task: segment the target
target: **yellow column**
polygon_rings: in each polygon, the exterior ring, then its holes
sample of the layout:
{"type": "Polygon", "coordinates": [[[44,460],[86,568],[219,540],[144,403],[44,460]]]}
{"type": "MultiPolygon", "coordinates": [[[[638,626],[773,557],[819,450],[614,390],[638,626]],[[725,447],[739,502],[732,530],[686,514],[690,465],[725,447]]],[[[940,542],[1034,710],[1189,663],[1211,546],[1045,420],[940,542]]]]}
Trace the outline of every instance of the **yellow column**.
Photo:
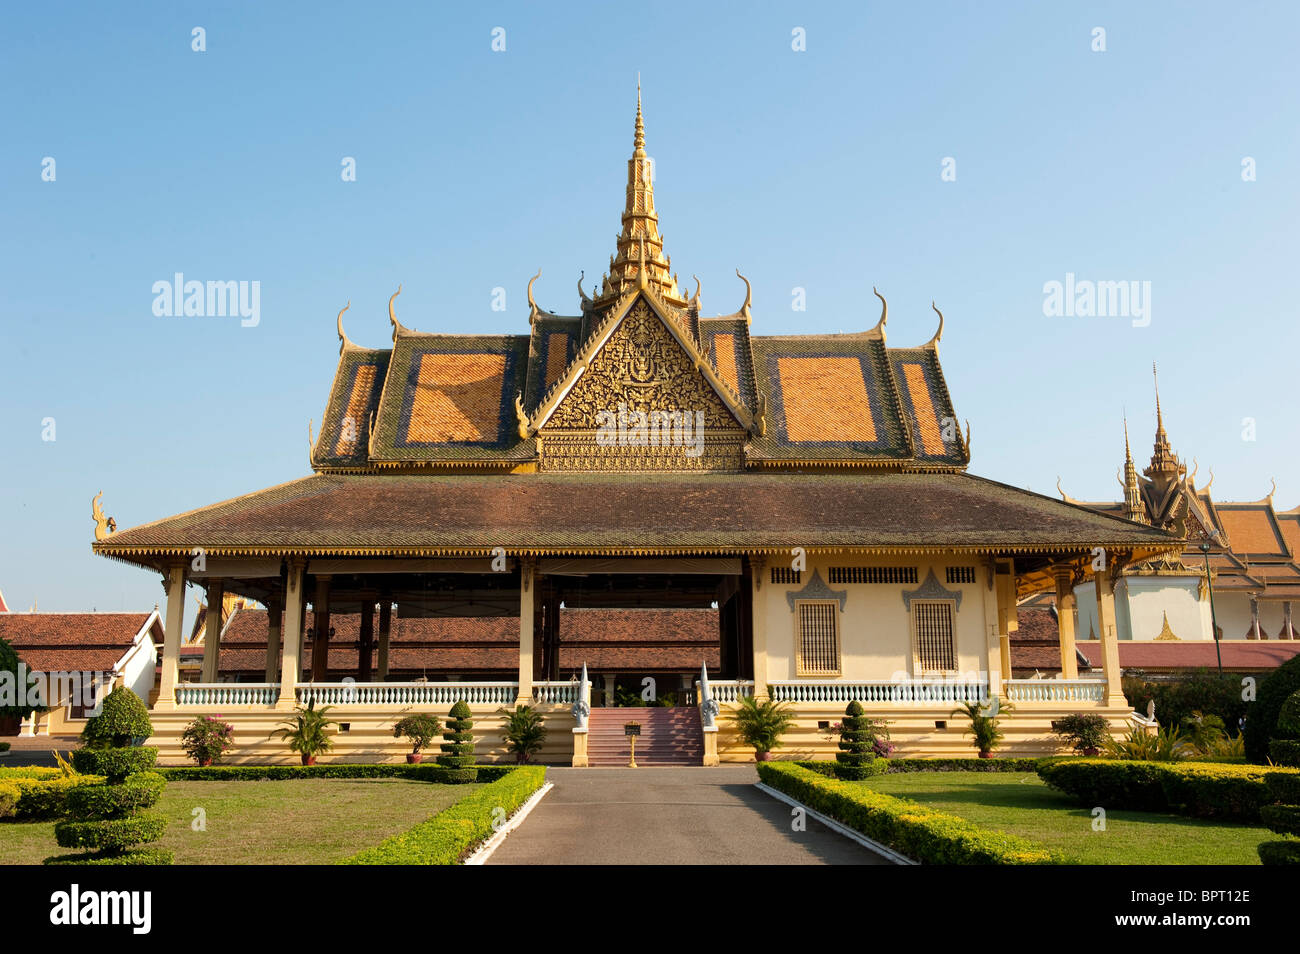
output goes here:
{"type": "Polygon", "coordinates": [[[534,668],[535,565],[531,559],[522,559],[520,565],[521,585],[518,684],[516,705],[530,704],[532,696],[532,684],[534,668]]]}
{"type": "Polygon", "coordinates": [[[218,679],[220,640],[224,587],[223,580],[213,579],[208,582],[206,588],[207,607],[205,615],[205,637],[204,655],[200,680],[204,683],[215,683],[218,679]]]}
{"type": "Polygon", "coordinates": [[[166,594],[166,614],[159,694],[154,708],[173,708],[175,704],[175,688],[179,678],[179,651],[182,637],[185,594],[185,563],[175,563],[168,567],[164,583],[166,594]]]}
{"type": "Polygon", "coordinates": [[[766,572],[766,561],[761,558],[751,558],[752,583],[750,596],[751,600],[751,617],[754,687],[754,698],[763,698],[768,695],[767,618],[762,590],[763,578],[766,572]]]}
{"type": "Polygon", "coordinates": [[[392,602],[389,594],[383,593],[381,597],[379,622],[378,653],[377,667],[378,671],[378,681],[382,682],[387,680],[389,675],[389,639],[390,635],[392,602]]]}
{"type": "Polygon", "coordinates": [[[265,672],[265,682],[270,683],[276,682],[279,671],[279,662],[283,608],[283,597],[279,595],[268,597],[268,645],[265,672]]]}
{"type": "Polygon", "coordinates": [[[1117,639],[1113,584],[1108,571],[1103,569],[1094,572],[1094,576],[1099,634],[1106,684],[1107,706],[1125,706],[1126,701],[1122,691],[1117,639]]]}
{"type": "Polygon", "coordinates": [[[1055,570],[1058,625],[1062,674],[1064,679],[1078,679],[1078,668],[1075,641],[1075,620],[1074,616],[1076,599],[1073,590],[1073,569],[1069,567],[1059,567],[1055,570]]]}
{"type": "Polygon", "coordinates": [[[277,709],[293,709],[296,704],[296,688],[301,670],[301,656],[305,610],[304,573],[305,565],[301,559],[291,558],[288,563],[288,569],[285,591],[285,605],[280,676],[280,687],[277,709]]]}

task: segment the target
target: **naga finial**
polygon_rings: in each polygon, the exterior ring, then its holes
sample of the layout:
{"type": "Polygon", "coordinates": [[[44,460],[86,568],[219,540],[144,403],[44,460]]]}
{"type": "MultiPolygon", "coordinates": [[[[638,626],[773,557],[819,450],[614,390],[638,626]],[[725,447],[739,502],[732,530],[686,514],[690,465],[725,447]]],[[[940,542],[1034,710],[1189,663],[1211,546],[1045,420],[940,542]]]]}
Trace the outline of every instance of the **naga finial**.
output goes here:
{"type": "Polygon", "coordinates": [[[701,304],[701,283],[697,275],[692,274],[692,278],[695,280],[696,286],[695,292],[691,300],[691,303],[698,311],[701,304]]]}
{"type": "Polygon", "coordinates": [[[402,286],[400,282],[397,291],[391,296],[388,304],[388,308],[390,320],[393,326],[393,337],[395,341],[400,331],[404,330],[397,318],[395,314],[394,304],[395,300],[402,292],[402,286]]]}
{"type": "Polygon", "coordinates": [[[1208,493],[1213,484],[1215,475],[1213,468],[1210,468],[1210,479],[1207,483],[1205,487],[1200,490],[1201,493],[1208,493]]]}
{"type": "Polygon", "coordinates": [[[888,308],[886,299],[877,290],[873,285],[873,292],[882,304],[882,311],[878,322],[873,330],[879,331],[883,336],[888,314],[888,308]]]}
{"type": "Polygon", "coordinates": [[[518,434],[521,439],[526,439],[531,436],[529,425],[529,418],[524,408],[521,392],[517,392],[514,404],[518,428],[518,434]]]}
{"type": "Polygon", "coordinates": [[[1269,492],[1264,499],[1271,507],[1272,502],[1276,489],[1276,479],[1271,477],[1271,487],[1269,492]]]}
{"type": "Polygon", "coordinates": [[[584,307],[590,304],[591,301],[586,294],[583,287],[583,282],[585,278],[585,270],[582,270],[577,285],[581,302],[584,307]]]}
{"type": "Polygon", "coordinates": [[[1056,488],[1063,501],[1069,503],[1079,503],[1075,499],[1071,497],[1062,489],[1060,476],[1058,476],[1056,483],[1056,488]]]}
{"type": "Polygon", "coordinates": [[[746,284],[746,295],[744,303],[738,313],[745,319],[748,324],[752,319],[751,311],[752,297],[752,287],[750,281],[740,273],[737,267],[736,274],[746,284]]]}
{"type": "Polygon", "coordinates": [[[758,437],[765,437],[767,426],[767,405],[765,394],[760,390],[757,395],[756,412],[754,416],[755,424],[755,430],[758,437]]]}
{"type": "Polygon", "coordinates": [[[527,288],[527,296],[529,307],[529,319],[530,325],[539,317],[540,311],[535,302],[533,294],[533,286],[543,272],[540,267],[538,271],[529,281],[527,288]]]}
{"type": "Polygon", "coordinates": [[[116,530],[116,524],[114,519],[105,515],[100,504],[103,493],[102,491],[92,498],[92,516],[96,523],[95,532],[95,541],[102,541],[108,539],[116,530]]]}
{"type": "Polygon", "coordinates": [[[1191,474],[1186,479],[1188,484],[1194,486],[1194,481],[1199,469],[1199,464],[1197,458],[1194,457],[1193,462],[1193,469],[1191,474]]]}
{"type": "Polygon", "coordinates": [[[933,337],[926,343],[925,347],[931,347],[936,348],[942,336],[944,328],[944,317],[942,312],[938,309],[936,304],[932,300],[932,308],[939,317],[939,325],[933,337]]]}
{"type": "Polygon", "coordinates": [[[340,340],[340,355],[349,343],[342,322],[342,316],[350,307],[350,298],[348,302],[338,314],[336,322],[337,328],[337,333],[340,340]]]}

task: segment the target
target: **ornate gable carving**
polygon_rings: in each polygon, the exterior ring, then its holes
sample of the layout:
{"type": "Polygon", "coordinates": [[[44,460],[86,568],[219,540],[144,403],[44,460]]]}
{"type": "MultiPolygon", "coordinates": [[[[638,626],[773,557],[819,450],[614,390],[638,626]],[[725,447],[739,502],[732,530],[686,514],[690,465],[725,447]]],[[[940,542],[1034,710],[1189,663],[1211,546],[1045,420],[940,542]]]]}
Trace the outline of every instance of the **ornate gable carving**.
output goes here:
{"type": "Polygon", "coordinates": [[[746,431],[676,339],[644,299],[638,299],[540,429],[543,470],[656,471],[740,470],[746,431]]]}

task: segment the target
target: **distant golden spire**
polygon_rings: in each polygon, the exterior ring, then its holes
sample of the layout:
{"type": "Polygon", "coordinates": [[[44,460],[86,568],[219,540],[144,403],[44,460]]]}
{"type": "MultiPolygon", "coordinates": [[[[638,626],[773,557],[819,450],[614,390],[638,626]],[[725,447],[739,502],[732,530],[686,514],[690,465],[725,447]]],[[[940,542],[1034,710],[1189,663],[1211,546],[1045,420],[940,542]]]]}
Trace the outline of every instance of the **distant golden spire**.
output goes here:
{"type": "Polygon", "coordinates": [[[1164,427],[1158,389],[1158,380],[1156,366],[1153,361],[1153,377],[1157,408],[1157,429],[1151,462],[1143,472],[1156,486],[1157,496],[1164,496],[1166,489],[1186,473],[1186,468],[1173,452],[1164,427]]]}
{"type": "Polygon", "coordinates": [[[1146,523],[1147,521],[1142,501],[1138,476],[1131,454],[1126,415],[1124,419],[1125,453],[1124,476],[1123,484],[1125,493],[1125,515],[1127,519],[1138,522],[1146,523]]]}

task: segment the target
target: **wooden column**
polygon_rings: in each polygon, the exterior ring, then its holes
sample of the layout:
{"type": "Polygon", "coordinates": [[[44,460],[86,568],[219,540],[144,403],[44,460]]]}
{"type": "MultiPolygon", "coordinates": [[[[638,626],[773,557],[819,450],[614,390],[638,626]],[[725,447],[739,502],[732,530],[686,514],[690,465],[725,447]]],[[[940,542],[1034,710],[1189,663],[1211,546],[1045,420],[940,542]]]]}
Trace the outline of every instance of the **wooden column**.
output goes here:
{"type": "Polygon", "coordinates": [[[371,681],[371,669],[374,639],[373,627],[374,619],[374,600],[372,595],[363,595],[361,609],[359,640],[359,651],[358,682],[367,683],[371,681]]]}
{"type": "Polygon", "coordinates": [[[275,683],[279,674],[279,670],[283,608],[284,599],[282,594],[276,594],[269,597],[267,602],[268,612],[268,644],[265,671],[265,682],[270,683],[275,683]]]}
{"type": "Polygon", "coordinates": [[[179,678],[179,651],[182,637],[185,594],[185,563],[170,564],[163,582],[166,594],[166,606],[163,653],[162,657],[159,693],[154,706],[175,707],[175,688],[179,678]]]}
{"type": "Polygon", "coordinates": [[[306,604],[304,575],[305,563],[292,557],[288,563],[284,600],[284,619],[280,673],[280,688],[277,708],[292,709],[296,704],[296,688],[301,672],[301,657],[306,604]]]}
{"type": "Polygon", "coordinates": [[[1073,589],[1074,583],[1073,569],[1069,567],[1056,567],[1055,575],[1058,624],[1062,677],[1066,679],[1078,679],[1078,667],[1075,643],[1075,610],[1076,600],[1073,589]]]}
{"type": "Polygon", "coordinates": [[[200,680],[204,683],[215,683],[218,677],[220,642],[224,588],[224,582],[220,579],[211,579],[206,586],[207,607],[205,614],[205,636],[204,655],[200,680]]]}
{"type": "MultiPolygon", "coordinates": [[[[1098,626],[1106,684],[1107,706],[1122,706],[1126,704],[1121,685],[1121,674],[1118,652],[1114,595],[1114,584],[1107,569],[1094,571],[1094,585],[1096,597],[1098,626]]],[[[1108,554],[1107,566],[1111,555],[1108,554]]]]}
{"type": "Polygon", "coordinates": [[[313,644],[311,677],[313,681],[320,682],[327,681],[330,619],[329,592],[331,578],[328,574],[316,577],[316,592],[313,604],[313,644]]]}
{"type": "Polygon", "coordinates": [[[381,593],[379,623],[378,654],[378,675],[381,682],[388,680],[390,667],[390,637],[392,604],[391,597],[387,592],[381,593]]]}
{"type": "Polygon", "coordinates": [[[535,585],[535,564],[531,559],[525,558],[520,561],[520,619],[518,678],[516,705],[531,703],[534,672],[535,585]]]}

